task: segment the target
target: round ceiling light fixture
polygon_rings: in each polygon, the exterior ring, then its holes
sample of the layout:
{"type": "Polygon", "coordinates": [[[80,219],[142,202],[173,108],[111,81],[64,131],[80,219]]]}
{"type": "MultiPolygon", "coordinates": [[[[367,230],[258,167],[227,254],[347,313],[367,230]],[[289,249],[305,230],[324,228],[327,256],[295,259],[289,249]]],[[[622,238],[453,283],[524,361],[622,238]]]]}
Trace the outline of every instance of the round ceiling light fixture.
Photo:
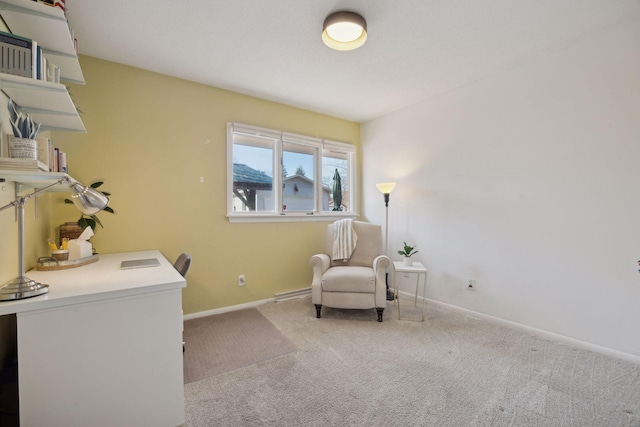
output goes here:
{"type": "Polygon", "coordinates": [[[331,14],[324,20],[322,38],[325,45],[335,50],[346,51],[357,49],[365,43],[367,38],[367,25],[365,19],[360,15],[356,13],[347,11],[342,11],[331,14]]]}

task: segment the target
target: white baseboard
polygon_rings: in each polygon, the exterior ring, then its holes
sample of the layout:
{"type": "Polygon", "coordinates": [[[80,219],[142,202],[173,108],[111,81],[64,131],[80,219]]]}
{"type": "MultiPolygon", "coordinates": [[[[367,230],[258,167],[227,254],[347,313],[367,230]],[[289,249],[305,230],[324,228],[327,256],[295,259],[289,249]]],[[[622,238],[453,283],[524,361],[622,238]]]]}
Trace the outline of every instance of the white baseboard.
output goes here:
{"type": "Polygon", "coordinates": [[[292,291],[285,292],[279,293],[275,295],[275,302],[283,302],[305,297],[311,295],[311,287],[306,287],[308,288],[304,288],[292,291]]]}
{"type": "MultiPolygon", "coordinates": [[[[443,302],[427,298],[427,302],[435,304],[470,315],[504,324],[504,325],[518,329],[525,330],[543,338],[564,343],[575,347],[592,351],[602,354],[631,362],[640,365],[640,356],[623,352],[613,349],[595,344],[579,340],[555,333],[525,325],[497,317],[467,309],[456,306],[443,302]]],[[[405,295],[413,296],[413,294],[407,293],[405,295]]],[[[422,300],[420,296],[417,299],[422,300]]],[[[404,292],[399,293],[404,294],[404,292]]]]}
{"type": "Polygon", "coordinates": [[[255,307],[273,302],[278,303],[305,297],[311,294],[311,287],[309,287],[300,289],[276,294],[274,298],[265,299],[236,305],[189,314],[183,316],[183,320],[188,320],[218,314],[255,307]]]}
{"type": "Polygon", "coordinates": [[[207,316],[229,312],[234,311],[255,307],[269,303],[274,302],[274,298],[270,298],[268,299],[260,300],[241,304],[219,308],[200,312],[188,314],[183,316],[183,320],[189,320],[207,316]]]}

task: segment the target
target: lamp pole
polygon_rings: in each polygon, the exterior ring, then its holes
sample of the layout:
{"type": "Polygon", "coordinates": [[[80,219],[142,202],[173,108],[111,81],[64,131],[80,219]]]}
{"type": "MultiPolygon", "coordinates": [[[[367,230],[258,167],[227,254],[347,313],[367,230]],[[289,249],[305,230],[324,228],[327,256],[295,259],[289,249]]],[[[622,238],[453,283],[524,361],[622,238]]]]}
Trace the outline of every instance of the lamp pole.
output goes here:
{"type": "MultiPolygon", "coordinates": [[[[385,183],[379,183],[375,185],[381,193],[383,193],[385,205],[385,255],[388,256],[388,209],[390,197],[390,194],[396,186],[396,182],[389,182],[385,183]]],[[[387,271],[386,276],[387,300],[392,302],[395,298],[394,293],[390,291],[389,287],[389,283],[388,278],[389,274],[387,271]]]]}
{"type": "Polygon", "coordinates": [[[14,201],[0,208],[0,211],[13,206],[17,209],[18,229],[18,277],[0,288],[0,301],[15,300],[41,295],[48,292],[48,285],[37,282],[28,278],[25,273],[24,252],[24,243],[25,235],[24,218],[25,204],[30,198],[39,194],[68,180],[68,178],[64,177],[52,184],[33,192],[25,196],[19,197],[14,201]]]}
{"type": "Polygon", "coordinates": [[[385,255],[389,256],[388,255],[388,211],[389,197],[389,193],[385,193],[384,195],[385,207],[385,218],[386,216],[385,225],[385,255]]]}

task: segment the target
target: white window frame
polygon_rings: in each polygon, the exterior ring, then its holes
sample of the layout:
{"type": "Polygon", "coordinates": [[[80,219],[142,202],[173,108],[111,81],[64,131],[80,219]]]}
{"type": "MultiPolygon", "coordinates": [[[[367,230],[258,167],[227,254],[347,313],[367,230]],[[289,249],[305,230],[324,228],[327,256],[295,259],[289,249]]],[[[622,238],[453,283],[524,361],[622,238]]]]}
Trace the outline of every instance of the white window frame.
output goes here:
{"type": "Polygon", "coordinates": [[[345,218],[358,218],[357,194],[356,147],[352,144],[328,140],[290,133],[238,123],[227,123],[227,216],[230,222],[275,222],[332,221],[345,218]],[[246,211],[242,212],[233,210],[233,137],[235,133],[267,138],[276,140],[273,152],[273,168],[272,187],[275,211],[246,211]],[[312,147],[314,151],[314,181],[315,193],[314,210],[307,212],[288,212],[282,209],[283,191],[282,187],[283,181],[282,171],[283,141],[312,147]],[[349,204],[350,212],[328,211],[322,212],[322,164],[323,150],[336,151],[347,155],[349,168],[349,204]]]}
{"type": "MultiPolygon", "coordinates": [[[[356,149],[353,145],[331,140],[323,140],[323,146],[320,152],[319,158],[317,159],[319,163],[318,168],[321,168],[322,164],[322,158],[324,155],[324,151],[335,152],[345,155],[347,159],[349,167],[349,206],[352,211],[357,212],[357,191],[354,190],[358,188],[356,169],[356,149]]],[[[325,212],[323,213],[330,216],[340,215],[340,212],[329,211],[333,213],[325,212]]],[[[318,189],[320,200],[321,200],[322,185],[318,189]]],[[[321,181],[322,172],[320,169],[320,179],[321,181]]]]}

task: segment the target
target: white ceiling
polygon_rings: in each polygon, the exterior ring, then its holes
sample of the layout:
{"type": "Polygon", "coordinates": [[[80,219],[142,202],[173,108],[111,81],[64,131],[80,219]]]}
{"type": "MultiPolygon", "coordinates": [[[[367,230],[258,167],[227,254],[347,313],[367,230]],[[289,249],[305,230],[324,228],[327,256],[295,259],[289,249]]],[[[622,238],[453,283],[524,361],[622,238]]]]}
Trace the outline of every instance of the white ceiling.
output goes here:
{"type": "Polygon", "coordinates": [[[640,18],[640,0],[273,0],[119,0],[67,0],[68,16],[78,37],[80,53],[359,122],[366,121],[527,61],[537,56],[560,49],[620,25],[640,18]],[[327,15],[337,10],[352,10],[364,16],[368,24],[368,41],[361,49],[349,52],[332,51],[321,42],[322,23],[327,15]]]}

